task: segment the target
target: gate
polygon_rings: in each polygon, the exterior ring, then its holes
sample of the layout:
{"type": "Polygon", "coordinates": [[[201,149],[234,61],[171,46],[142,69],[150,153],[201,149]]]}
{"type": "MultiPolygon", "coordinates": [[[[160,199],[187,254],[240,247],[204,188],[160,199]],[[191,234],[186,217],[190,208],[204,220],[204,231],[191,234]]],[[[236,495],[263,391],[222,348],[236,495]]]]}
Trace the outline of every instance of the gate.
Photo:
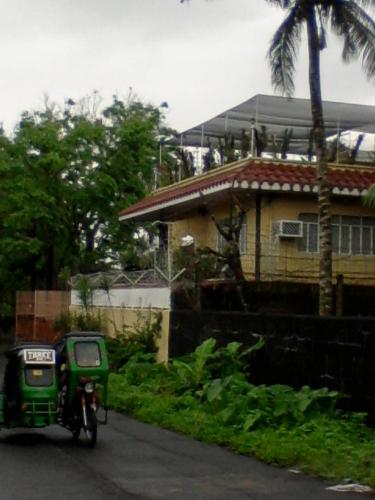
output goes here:
{"type": "Polygon", "coordinates": [[[25,342],[44,342],[51,343],[60,335],[53,327],[53,323],[61,314],[69,312],[70,295],[68,291],[35,291],[33,292],[17,292],[16,299],[16,343],[25,342]]]}

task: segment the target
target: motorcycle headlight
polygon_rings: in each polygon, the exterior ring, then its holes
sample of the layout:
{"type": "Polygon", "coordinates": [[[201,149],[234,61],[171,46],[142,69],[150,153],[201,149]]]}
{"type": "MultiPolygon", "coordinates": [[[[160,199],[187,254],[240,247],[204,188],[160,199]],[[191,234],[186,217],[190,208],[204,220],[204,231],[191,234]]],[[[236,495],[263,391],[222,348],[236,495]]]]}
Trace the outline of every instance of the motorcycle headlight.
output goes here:
{"type": "Polygon", "coordinates": [[[95,384],[92,382],[87,382],[84,387],[85,392],[88,393],[93,393],[95,389],[95,384]]]}

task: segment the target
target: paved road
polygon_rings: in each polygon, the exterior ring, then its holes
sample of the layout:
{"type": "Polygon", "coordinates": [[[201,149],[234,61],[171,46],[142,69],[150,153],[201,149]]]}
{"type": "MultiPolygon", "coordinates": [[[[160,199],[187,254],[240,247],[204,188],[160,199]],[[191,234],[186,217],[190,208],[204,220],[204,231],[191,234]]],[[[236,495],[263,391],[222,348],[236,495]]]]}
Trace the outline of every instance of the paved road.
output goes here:
{"type": "Polygon", "coordinates": [[[326,490],[327,483],[267,466],[253,459],[236,455],[224,449],[204,444],[174,433],[151,426],[111,412],[109,425],[100,428],[97,449],[91,450],[83,444],[75,445],[67,431],[56,426],[36,431],[4,430],[0,432],[0,500],[104,500],[108,499],[223,500],[332,500],[336,499],[353,500],[372,498],[364,495],[334,493],[326,490]]]}

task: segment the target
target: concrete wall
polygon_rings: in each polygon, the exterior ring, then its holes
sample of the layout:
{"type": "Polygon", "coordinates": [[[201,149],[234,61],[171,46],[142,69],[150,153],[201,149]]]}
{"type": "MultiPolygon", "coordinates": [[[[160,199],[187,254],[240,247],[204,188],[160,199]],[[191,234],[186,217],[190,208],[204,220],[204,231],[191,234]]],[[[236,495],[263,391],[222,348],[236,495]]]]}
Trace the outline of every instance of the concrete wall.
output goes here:
{"type": "MultiPolygon", "coordinates": [[[[144,287],[142,288],[115,288],[110,290],[109,294],[103,290],[95,290],[93,297],[93,305],[100,307],[115,307],[137,308],[141,309],[145,308],[166,309],[170,309],[170,289],[166,287],[160,288],[162,287],[144,287]]],[[[80,305],[81,303],[78,292],[72,289],[71,294],[71,305],[80,305]]]]}
{"type": "MultiPolygon", "coordinates": [[[[111,290],[109,296],[103,291],[99,290],[95,291],[93,301],[93,311],[101,314],[105,321],[107,335],[114,336],[118,333],[129,331],[135,331],[141,329],[148,321],[154,321],[157,315],[161,314],[161,323],[160,336],[157,340],[158,349],[157,360],[160,362],[166,362],[168,358],[170,303],[170,290],[167,288],[141,288],[137,289],[115,289],[111,290]]],[[[72,291],[70,311],[77,312],[82,310],[80,303],[79,297],[76,291],[72,291]]]]}

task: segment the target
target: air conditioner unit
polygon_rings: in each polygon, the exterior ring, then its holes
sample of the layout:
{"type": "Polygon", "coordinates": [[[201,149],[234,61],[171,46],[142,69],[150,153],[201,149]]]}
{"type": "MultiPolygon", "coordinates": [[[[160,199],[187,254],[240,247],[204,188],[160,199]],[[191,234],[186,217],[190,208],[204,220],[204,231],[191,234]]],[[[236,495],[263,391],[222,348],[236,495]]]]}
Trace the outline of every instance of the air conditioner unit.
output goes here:
{"type": "Polygon", "coordinates": [[[303,225],[302,221],[290,220],[280,220],[274,222],[274,233],[280,238],[303,238],[303,225]]]}

